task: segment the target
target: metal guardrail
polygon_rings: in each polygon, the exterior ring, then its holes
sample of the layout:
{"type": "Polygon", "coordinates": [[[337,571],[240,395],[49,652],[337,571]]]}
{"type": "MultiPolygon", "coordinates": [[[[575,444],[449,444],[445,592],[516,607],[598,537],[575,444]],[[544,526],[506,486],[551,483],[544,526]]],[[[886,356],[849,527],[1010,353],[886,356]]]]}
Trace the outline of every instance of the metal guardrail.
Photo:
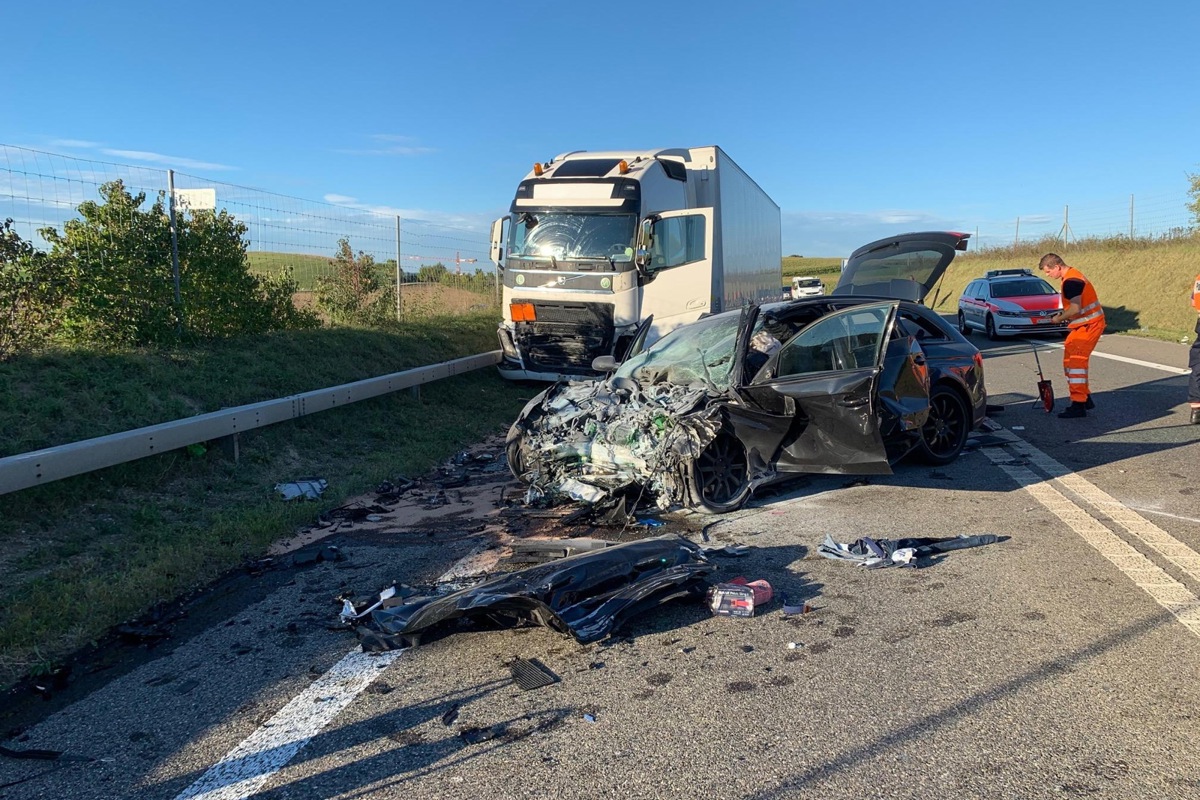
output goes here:
{"type": "Polygon", "coordinates": [[[0,495],[122,463],[289,420],[497,364],[501,359],[501,350],[490,352],[282,398],[227,409],[8,457],[0,459],[0,495]]]}

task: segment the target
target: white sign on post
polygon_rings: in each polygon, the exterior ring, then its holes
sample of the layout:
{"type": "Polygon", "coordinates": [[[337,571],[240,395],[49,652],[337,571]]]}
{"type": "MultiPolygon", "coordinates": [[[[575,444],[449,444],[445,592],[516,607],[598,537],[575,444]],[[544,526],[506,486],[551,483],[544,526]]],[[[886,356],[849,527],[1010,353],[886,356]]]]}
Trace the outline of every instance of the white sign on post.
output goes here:
{"type": "Polygon", "coordinates": [[[216,209],[216,188],[203,188],[201,189],[174,189],[176,210],[188,210],[192,211],[216,209]]]}

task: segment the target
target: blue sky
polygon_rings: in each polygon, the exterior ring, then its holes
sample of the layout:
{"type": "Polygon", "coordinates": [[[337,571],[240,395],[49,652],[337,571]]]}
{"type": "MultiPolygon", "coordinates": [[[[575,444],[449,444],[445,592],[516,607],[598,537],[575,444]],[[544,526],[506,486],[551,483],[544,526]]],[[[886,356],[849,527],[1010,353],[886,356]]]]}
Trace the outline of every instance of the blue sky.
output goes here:
{"type": "Polygon", "coordinates": [[[1187,173],[1200,172],[1200,94],[1195,87],[1200,4],[1193,2],[897,2],[814,0],[791,2],[485,2],[231,3],[55,2],[53,15],[33,3],[6,8],[4,46],[0,51],[0,143],[91,159],[162,167],[308,199],[391,210],[402,215],[480,231],[503,211],[530,163],[570,150],[721,145],[783,209],[783,253],[834,257],[874,238],[906,230],[946,228],[975,232],[985,241],[1011,241],[1018,216],[1022,237],[1058,232],[1066,204],[1075,234],[1127,231],[1131,194],[1136,198],[1138,230],[1187,223],[1187,173]]]}

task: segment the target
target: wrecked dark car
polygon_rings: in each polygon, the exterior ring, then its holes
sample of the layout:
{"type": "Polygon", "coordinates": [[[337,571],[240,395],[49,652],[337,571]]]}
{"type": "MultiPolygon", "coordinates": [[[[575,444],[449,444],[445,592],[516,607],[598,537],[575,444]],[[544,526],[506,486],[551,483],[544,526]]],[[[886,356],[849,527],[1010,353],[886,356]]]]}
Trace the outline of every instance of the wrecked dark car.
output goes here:
{"type": "Polygon", "coordinates": [[[398,649],[418,644],[423,638],[447,633],[464,621],[502,627],[539,624],[572,636],[582,644],[604,638],[633,616],[677,599],[698,599],[706,590],[705,576],[715,569],[699,546],[676,535],[666,535],[611,546],[601,550],[574,555],[511,573],[498,575],[475,586],[444,595],[389,596],[371,608],[371,614],[356,629],[365,652],[398,649]]]}
{"type": "Polygon", "coordinates": [[[511,472],[529,486],[530,501],[568,498],[596,504],[623,498],[667,508],[682,505],[720,513],[740,508],[757,488],[793,473],[889,474],[893,463],[911,454],[937,466],[955,460],[986,412],[982,354],[953,327],[922,303],[958,252],[965,249],[969,234],[934,232],[906,234],[874,242],[854,251],[831,295],[748,307],[700,318],[644,348],[647,320],[622,364],[598,358],[597,369],[615,369],[606,379],[556,384],[531,400],[508,432],[507,451],[511,472]]]}

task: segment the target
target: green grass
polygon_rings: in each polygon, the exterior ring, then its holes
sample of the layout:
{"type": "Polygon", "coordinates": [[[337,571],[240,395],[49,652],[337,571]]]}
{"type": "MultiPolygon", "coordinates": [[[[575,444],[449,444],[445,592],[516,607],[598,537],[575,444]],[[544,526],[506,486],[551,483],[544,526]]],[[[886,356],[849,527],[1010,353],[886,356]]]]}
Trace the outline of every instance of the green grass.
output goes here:
{"type": "MultiPolygon", "coordinates": [[[[505,429],[533,390],[504,381],[492,368],[422,386],[420,397],[402,392],[243,434],[236,465],[213,447],[199,457],[176,451],[0,497],[0,685],[6,685],[101,636],[108,628],[211,581],[312,520],[320,509],[333,507],[391,477],[420,474],[463,447],[505,429]],[[331,485],[319,503],[285,504],[272,491],[276,483],[311,476],[325,477],[331,485]]],[[[0,419],[5,455],[230,406],[272,398],[494,349],[495,316],[491,313],[396,327],[388,332],[338,329],[279,335],[180,352],[57,353],[0,364],[0,383],[19,389],[0,398],[0,419]]]]}

